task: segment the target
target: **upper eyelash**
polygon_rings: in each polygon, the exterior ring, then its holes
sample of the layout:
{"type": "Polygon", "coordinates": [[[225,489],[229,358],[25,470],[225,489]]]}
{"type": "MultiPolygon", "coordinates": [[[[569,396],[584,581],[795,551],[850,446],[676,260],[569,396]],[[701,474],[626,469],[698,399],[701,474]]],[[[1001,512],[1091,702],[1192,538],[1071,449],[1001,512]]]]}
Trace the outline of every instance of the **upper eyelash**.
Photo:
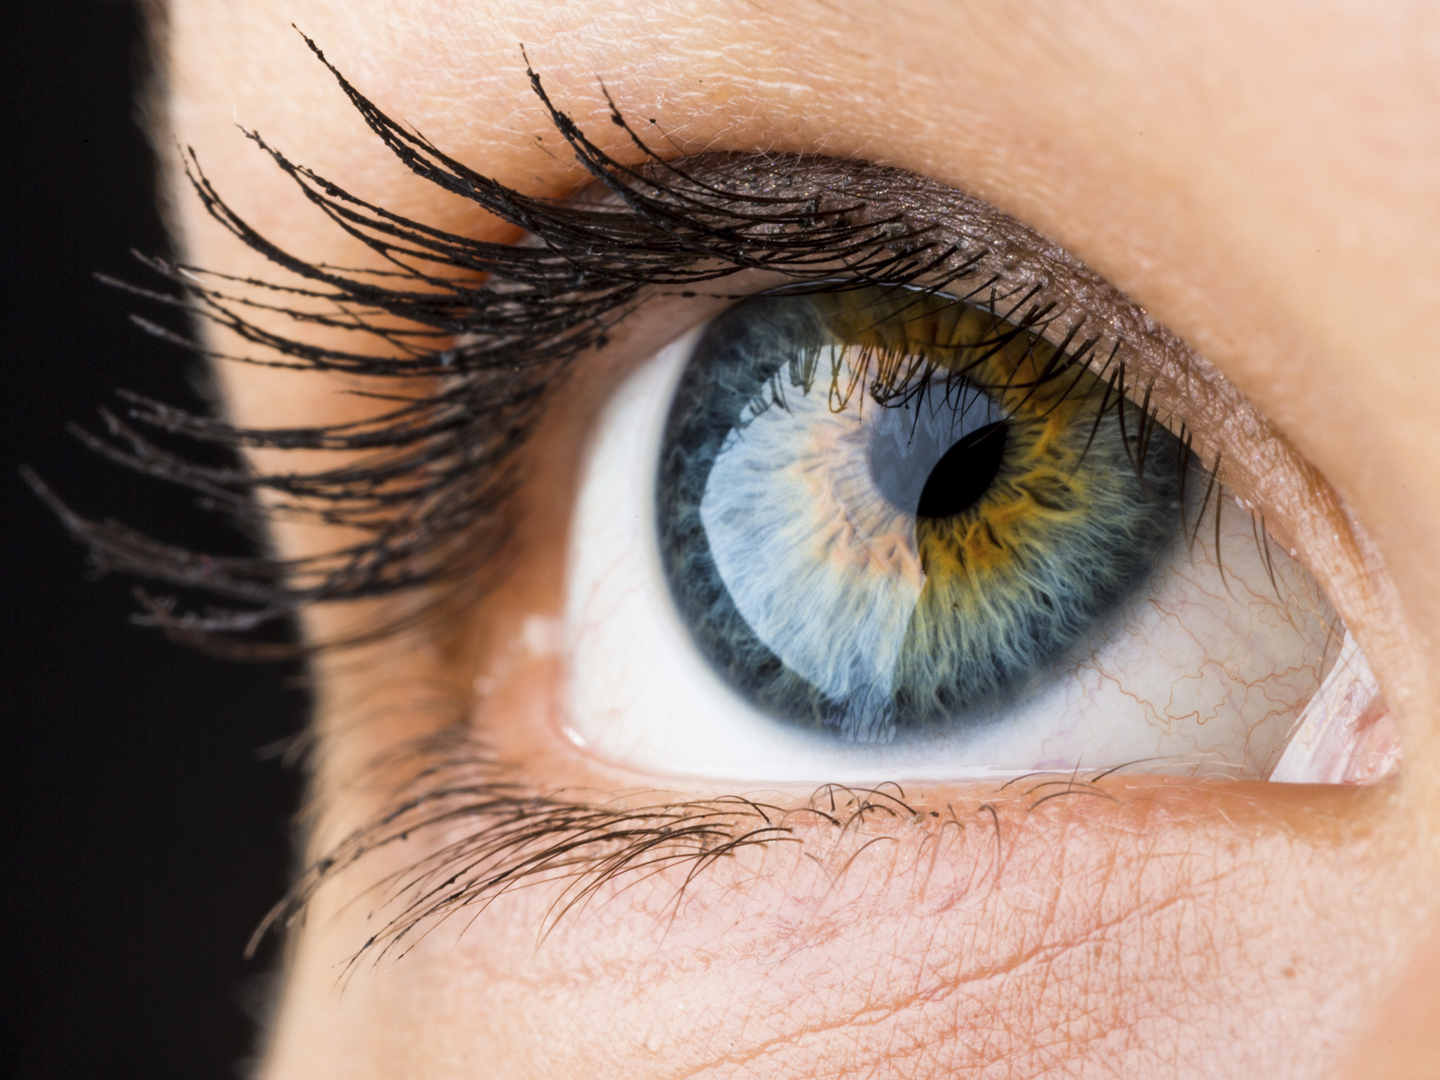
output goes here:
{"type": "MultiPolygon", "coordinates": [[[[348,548],[304,559],[218,558],[162,543],[121,526],[80,517],[33,479],[98,566],[205,592],[242,606],[220,611],[180,611],[170,599],[146,598],[147,620],[175,636],[217,651],[262,656],[292,651],[245,637],[316,602],[399,594],[444,578],[480,590],[485,561],[505,540],[504,501],[513,481],[504,466],[529,434],[549,385],[635,307],[645,286],[689,287],[751,269],[775,271],[824,289],[842,261],[850,287],[923,281],[934,290],[971,275],[979,290],[994,284],[970,254],[936,242],[932,229],[873,211],[868,195],[814,183],[801,156],[711,158],[704,178],[651,152],[613,105],[611,116],[646,157],[644,168],[628,167],[596,146],[549,98],[532,70],[532,86],[558,133],[619,206],[598,207],[527,196],[473,171],[393,120],[347,82],[309,38],[305,40],[376,134],[409,170],[538,238],[540,247],[482,242],[400,217],[297,165],[254,133],[248,135],[330,220],[395,266],[391,271],[348,271],[298,258],[251,229],[210,183],[191,152],[186,173],[208,212],[242,242],[306,284],[244,279],[153,259],[148,264],[179,291],[173,295],[123,287],[218,325],[279,358],[233,357],[253,363],[382,378],[435,377],[440,390],[364,422],[283,430],[238,427],[127,394],[128,415],[103,414],[112,439],[85,438],[115,462],[193,489],[208,504],[258,521],[294,513],[363,529],[368,539],[348,548]],[[204,468],[158,446],[134,425],[235,449],[323,449],[363,454],[363,462],[310,472],[257,474],[241,467],[204,468]],[[268,332],[250,316],[255,311],[284,314],[301,333],[307,325],[368,335],[391,349],[382,357],[268,332]],[[752,189],[747,171],[760,164],[800,179],[794,196],[752,189]],[[237,284],[270,293],[273,303],[230,293],[237,284]],[[325,313],[296,306],[315,300],[331,302],[325,313]],[[482,285],[456,275],[489,275],[482,285]]],[[[404,947],[417,928],[554,872],[575,884],[579,900],[647,858],[702,866],[746,843],[764,843],[786,834],[766,806],[726,799],[611,810],[507,787],[490,755],[457,728],[414,752],[419,766],[389,810],[308,867],[273,920],[298,916],[323,882],[389,843],[474,818],[481,824],[390,881],[403,907],[359,953],[404,947]],[[426,891],[464,866],[475,872],[450,890],[426,891]]],[[[1053,304],[1020,310],[1028,295],[1007,298],[1025,326],[1045,328],[1058,317],[1053,304]]],[[[847,817],[895,803],[887,792],[858,792],[847,817]]],[[[140,319],[143,328],[208,358],[217,352],[140,319]]],[[[426,611],[419,607],[362,635],[378,637],[426,611]]]]}
{"type": "MultiPolygon", "coordinates": [[[[386,115],[348,82],[309,38],[305,40],[376,134],[411,171],[539,238],[537,247],[484,242],[431,227],[367,202],[286,157],[253,132],[246,133],[330,220],[396,267],[389,271],[344,270],[298,258],[253,230],[209,182],[191,150],[185,173],[208,213],[241,241],[305,284],[239,278],[153,258],[145,262],[179,290],[176,295],[121,287],[227,329],[280,358],[232,357],[137,318],[142,328],[207,358],[382,378],[433,377],[439,388],[358,423],[284,429],[243,428],[126,393],[127,416],[101,411],[110,439],[80,436],[112,461],[197,491],[204,504],[260,521],[295,515],[358,529],[366,539],[330,552],[296,559],[215,557],[157,541],[120,524],[80,517],[33,475],[30,482],[83,544],[95,566],[204,592],[245,607],[178,611],[174,598],[141,597],[145,622],[213,651],[252,656],[283,654],[294,649],[244,638],[317,602],[388,596],[445,580],[466,584],[465,600],[482,588],[485,559],[500,548],[507,533],[503,505],[513,483],[503,467],[533,427],[546,389],[584,350],[605,345],[607,332],[631,311],[645,285],[690,286],[756,268],[807,279],[840,261],[854,285],[913,281],[956,259],[955,249],[935,249],[927,227],[907,227],[898,215],[873,216],[867,199],[807,185],[795,196],[749,190],[751,158],[718,164],[703,180],[648,151],[645,170],[625,166],[596,146],[549,99],[533,70],[531,82],[551,121],[586,168],[622,206],[593,207],[521,194],[463,165],[386,115]],[[232,449],[317,449],[348,452],[361,458],[323,471],[260,473],[240,467],[202,467],[156,444],[141,427],[232,449]],[[299,329],[312,326],[363,334],[390,347],[380,356],[267,331],[253,319],[256,312],[283,314],[299,329]],[[256,287],[276,300],[234,296],[233,286],[256,287]],[[295,305],[318,300],[331,306],[319,313],[295,305]]],[[[348,639],[303,648],[329,647],[382,636],[429,611],[423,604],[348,639]]],[[[768,171],[803,175],[805,157],[768,158],[768,171]]],[[[645,147],[616,110],[612,119],[645,147]]],[[[962,261],[946,282],[973,269],[962,261]]]]}
{"type": "MultiPolygon", "coordinates": [[[[340,646],[383,636],[433,612],[422,587],[445,579],[447,604],[470,603],[486,588],[485,567],[507,538],[505,502],[515,480],[505,466],[533,428],[547,389],[581,353],[606,344],[608,331],[632,312],[647,286],[690,287],[752,269],[778,273],[820,290],[925,282],[925,290],[941,290],[961,279],[1024,328],[1044,332],[1063,310],[1023,287],[1006,296],[980,264],[989,252],[938,243],[933,226],[909,224],[900,213],[878,213],[856,174],[903,186],[907,173],[801,156],[709,155],[703,177],[650,151],[611,102],[611,117],[645,156],[642,168],[628,167],[598,147],[549,98],[533,70],[530,83],[552,124],[615,205],[590,205],[525,195],[461,164],[378,109],[304,38],[376,135],[410,171],[538,238],[536,245],[500,244],[449,233],[368,203],[246,132],[318,209],[395,269],[348,270],[300,259],[255,231],[214,189],[191,150],[185,160],[186,175],[208,213],[243,243],[304,284],[241,278],[154,258],[145,262],[179,290],[174,295],[113,283],[231,331],[275,357],[228,356],[136,316],[141,328],[208,358],[377,378],[434,378],[438,389],[422,397],[393,397],[394,406],[368,421],[286,429],[242,428],[126,393],[126,417],[100,410],[110,438],[79,437],[114,462],[195,490],[204,505],[260,522],[294,515],[358,529],[365,539],[340,549],[299,559],[218,557],[163,543],[117,523],[82,518],[33,475],[30,482],[89,551],[94,566],[217,596],[233,606],[199,611],[136,591],[147,611],[139,620],[211,651],[259,657],[340,646]],[[290,647],[256,641],[255,634],[314,603],[402,595],[420,600],[346,639],[290,647]],[[232,449],[315,449],[348,452],[351,461],[327,470],[261,473],[246,468],[200,466],[154,443],[142,427],[232,449]],[[362,334],[389,347],[381,356],[268,331],[253,318],[256,312],[284,315],[294,325],[362,334]],[[233,295],[233,286],[251,287],[275,299],[233,295]],[[812,176],[816,162],[830,166],[829,183],[812,176]],[[760,164],[769,184],[753,180],[760,164]]],[[[1077,343],[1081,356],[1100,340],[1097,334],[1077,343]]],[[[1063,334],[1068,345],[1083,324],[1084,315],[1063,334]]]]}

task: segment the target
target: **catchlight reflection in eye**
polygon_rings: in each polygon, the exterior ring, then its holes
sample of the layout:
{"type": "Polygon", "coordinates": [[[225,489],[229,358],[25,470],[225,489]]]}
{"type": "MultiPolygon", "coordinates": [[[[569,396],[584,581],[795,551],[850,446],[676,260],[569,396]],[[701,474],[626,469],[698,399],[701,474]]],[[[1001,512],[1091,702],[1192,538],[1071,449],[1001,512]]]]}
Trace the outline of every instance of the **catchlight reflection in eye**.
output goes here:
{"type": "MultiPolygon", "coordinates": [[[[1085,364],[982,307],[919,290],[871,288],[752,297],[644,364],[609,403],[594,440],[572,532],[568,617],[574,737],[601,756],[651,772],[761,781],[955,779],[1131,765],[1141,771],[1262,778],[1273,771],[1301,717],[1363,661],[1311,577],[1282,551],[1260,546],[1249,514],[1218,512],[1208,475],[1172,432],[1085,364]]],[[[1344,681],[1349,702],[1372,678],[1344,681]]]]}

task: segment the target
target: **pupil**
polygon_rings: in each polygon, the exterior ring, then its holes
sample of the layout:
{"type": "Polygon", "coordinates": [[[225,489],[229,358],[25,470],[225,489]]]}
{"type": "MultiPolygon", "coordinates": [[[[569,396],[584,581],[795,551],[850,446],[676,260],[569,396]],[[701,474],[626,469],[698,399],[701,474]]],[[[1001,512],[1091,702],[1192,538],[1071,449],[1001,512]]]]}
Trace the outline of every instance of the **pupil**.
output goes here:
{"type": "Polygon", "coordinates": [[[1006,441],[1006,421],[1002,420],[981,427],[967,434],[941,457],[930,473],[923,488],[916,514],[923,518],[944,518],[960,513],[976,503],[991,484],[1000,468],[1006,441]]]}

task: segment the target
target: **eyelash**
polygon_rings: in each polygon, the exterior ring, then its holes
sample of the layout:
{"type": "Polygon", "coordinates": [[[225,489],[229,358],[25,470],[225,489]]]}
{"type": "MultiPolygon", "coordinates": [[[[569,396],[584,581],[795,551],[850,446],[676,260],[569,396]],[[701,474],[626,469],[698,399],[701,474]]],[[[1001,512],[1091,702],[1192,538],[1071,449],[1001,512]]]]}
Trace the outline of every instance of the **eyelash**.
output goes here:
{"type": "MultiPolygon", "coordinates": [[[[101,411],[111,439],[80,436],[110,460],[196,491],[206,505],[258,522],[296,516],[360,529],[367,539],[329,554],[295,560],[214,557],[161,543],[116,523],[82,519],[35,477],[30,481],[88,549],[95,567],[208,593],[240,607],[181,611],[175,598],[140,595],[146,622],[183,641],[230,656],[267,657],[337,648],[381,638],[436,614],[435,601],[423,601],[344,640],[288,647],[256,638],[313,603],[417,595],[441,580],[464,587],[446,590],[449,604],[468,605],[486,590],[485,565],[507,538],[505,503],[516,482],[508,465],[533,428],[549,389],[585,351],[605,346],[608,332],[636,310],[647,287],[692,290],[749,269],[776,272],[813,290],[910,285],[938,292],[965,278],[969,298],[985,293],[1019,329],[1042,333],[1059,325],[1060,310],[1023,288],[1004,298],[976,255],[935,244],[932,227],[873,213],[868,198],[821,185],[807,178],[808,157],[711,156],[704,180],[652,152],[611,102],[611,117],[645,158],[642,168],[627,167],[599,148],[550,99],[532,70],[531,85],[557,132],[617,206],[593,207],[524,195],[467,168],[378,110],[305,38],[372,130],[410,171],[540,240],[535,246],[488,243],[434,229],[364,201],[246,133],[330,220],[396,267],[388,271],[346,271],[297,258],[259,235],[223,200],[190,153],[186,175],[208,212],[242,242],[306,285],[239,278],[151,258],[146,264],[179,291],[171,295],[112,281],[133,293],[222,327],[281,359],[226,356],[138,317],[141,328],[207,358],[383,379],[433,378],[440,388],[361,423],[280,430],[237,427],[129,394],[126,419],[101,411]],[[364,456],[359,463],[303,474],[199,466],[156,444],[141,428],[230,449],[326,450],[364,456]],[[286,316],[293,325],[362,334],[391,348],[386,356],[313,345],[262,329],[256,314],[286,316]],[[800,195],[749,190],[757,163],[772,177],[794,175],[800,195]],[[236,285],[271,293],[274,302],[232,295],[236,285]]],[[[704,867],[745,847],[794,838],[785,810],[736,797],[615,809],[533,793],[505,777],[505,767],[462,725],[401,752],[383,768],[404,771],[393,807],[309,866],[258,932],[295,920],[321,885],[379,849],[470,820],[480,824],[383,883],[396,914],[351,959],[404,951],[415,932],[463,909],[477,909],[520,885],[565,880],[549,926],[616,878],[688,863],[687,883],[704,867]]],[[[824,788],[803,812],[833,821],[840,833],[873,812],[914,818],[902,792],[824,788]]],[[[1105,364],[1120,407],[1127,378],[1117,335],[1105,364]]],[[[1061,335],[1073,358],[1099,355],[1100,336],[1077,339],[1077,322],[1061,335]]],[[[1225,487],[1217,456],[1200,480],[1219,505],[1225,487]]],[[[1034,805],[1062,794],[1106,794],[1077,775],[1034,805]]],[[[986,802],[972,813],[1000,842],[1000,815],[986,802]]],[[[1145,393],[1144,424],[1160,422],[1145,393]]]]}
{"type": "MultiPolygon", "coordinates": [[[[932,291],[973,275],[984,251],[967,257],[952,247],[937,250],[929,226],[911,227],[898,214],[875,217],[866,199],[803,182],[799,196],[747,193],[757,161],[749,155],[713,162],[705,181],[662,159],[645,145],[611,102],[611,119],[645,156],[645,169],[626,167],[599,148],[549,98],[533,70],[531,84],[557,132],[621,207],[590,208],[521,194],[464,166],[387,116],[349,83],[308,37],[304,39],[372,129],[410,171],[540,239],[543,247],[484,242],[434,229],[358,198],[247,133],[330,219],[397,269],[348,273],[297,258],[258,234],[219,196],[191,152],[186,174],[208,213],[244,243],[307,286],[243,279],[152,258],[146,264],[180,290],[168,295],[118,282],[112,284],[230,331],[283,359],[228,356],[136,316],[141,328],[206,358],[382,379],[435,378],[441,388],[359,423],[291,429],[242,428],[126,393],[127,418],[100,410],[111,440],[79,432],[85,442],[112,461],[198,492],[203,504],[256,522],[299,517],[360,530],[368,539],[326,554],[293,560],[216,557],[162,543],[114,522],[84,519],[35,478],[31,482],[88,550],[94,567],[202,592],[245,607],[180,611],[176,598],[138,594],[147,613],[138,620],[212,652],[261,658],[351,645],[387,636],[436,613],[437,600],[421,600],[349,638],[288,647],[256,640],[258,633],[316,603],[394,596],[424,597],[426,587],[445,580],[448,606],[470,605],[486,590],[485,564],[507,539],[505,501],[515,482],[505,466],[530,434],[548,389],[583,352],[606,345],[608,331],[634,312],[643,287],[691,288],[748,270],[774,271],[819,289],[904,285],[924,279],[932,291]],[[155,443],[141,428],[229,449],[325,450],[364,456],[361,461],[327,470],[260,474],[246,469],[199,466],[155,443]],[[387,357],[317,345],[265,330],[250,317],[256,312],[282,315],[294,324],[361,334],[390,346],[387,357]],[[274,304],[228,293],[237,284],[275,294],[274,304]],[[489,278],[479,283],[425,269],[426,265],[489,278]],[[304,311],[286,301],[327,303],[329,312],[304,311]],[[843,262],[848,281],[836,285],[834,263],[843,262]]],[[[1031,303],[1033,289],[1006,300],[1020,328],[1043,330],[1058,317],[1055,303],[1031,303]]],[[[808,159],[791,155],[764,160],[767,173],[803,176],[808,159]]],[[[973,296],[996,285],[993,277],[965,290],[973,296]]],[[[1095,338],[1079,342],[1080,356],[1094,349],[1095,338]]]]}
{"type": "Polygon", "coordinates": [[[992,849],[991,880],[1003,871],[1003,815],[1014,805],[1028,813],[1059,799],[1082,796],[1121,801],[1100,783],[1123,768],[1063,776],[1037,774],[1001,784],[989,801],[924,813],[907,804],[904,789],[894,782],[870,788],[831,783],[819,786],[803,805],[787,808],[738,795],[638,805],[612,799],[598,805],[532,793],[462,724],[409,744],[371,766],[366,779],[397,793],[388,809],[309,864],[254,933],[246,953],[251,956],[268,933],[302,922],[309,904],[321,887],[384,849],[431,835],[440,840],[458,824],[460,838],[444,841],[366,890],[378,895],[370,917],[385,915],[377,930],[348,957],[339,978],[345,979],[365,965],[398,960],[441,923],[465,911],[473,918],[515,889],[559,884],[537,933],[537,947],[567,917],[578,915],[607,887],[622,881],[625,889],[674,868],[685,870],[664,910],[677,911],[690,885],[707,869],[745,849],[783,843],[805,845],[793,823],[828,824],[833,843],[804,854],[835,880],[875,837],[858,837],[850,829],[872,819],[927,828],[927,843],[965,842],[971,828],[992,849]]]}
{"type": "MultiPolygon", "coordinates": [[[[504,466],[530,433],[547,390],[582,352],[605,345],[607,332],[632,312],[642,286],[688,287],[758,268],[805,279],[809,266],[842,259],[856,284],[903,283],[932,272],[954,252],[934,252],[896,217],[869,219],[865,201],[814,193],[782,197],[722,191],[649,154],[650,175],[621,165],[590,142],[548,98],[533,71],[532,84],[551,120],[593,176],[625,206],[593,209],[521,194],[473,171],[393,121],[350,85],[309,38],[305,39],[373,130],[411,171],[544,241],[544,247],[489,243],[437,230],[359,199],[248,134],[320,210],[398,269],[347,273],[295,257],[256,233],[218,194],[191,153],[185,164],[188,178],[209,214],[249,247],[308,285],[242,279],[152,258],[146,264],[180,290],[171,296],[113,281],[120,287],[224,328],[284,359],[227,356],[137,317],[141,328],[207,358],[374,378],[434,378],[441,388],[362,423],[281,430],[242,428],[129,394],[126,420],[101,410],[111,441],[80,433],[83,440],[112,461],[197,491],[205,504],[256,521],[304,517],[363,531],[367,540],[323,555],[293,560],[214,557],[161,543],[120,525],[81,518],[38,480],[31,482],[86,547],[96,568],[194,589],[251,607],[177,613],[176,599],[141,596],[145,622],[210,651],[264,658],[293,650],[253,640],[254,633],[315,603],[421,593],[440,580],[463,585],[449,602],[471,604],[484,589],[484,563],[506,540],[504,502],[514,483],[504,466]],[[153,442],[139,427],[231,449],[325,450],[365,455],[362,462],[309,473],[270,473],[197,466],[153,442]],[[283,315],[295,324],[363,334],[392,347],[389,357],[321,346],[265,330],[251,318],[254,312],[283,315]],[[226,288],[240,285],[275,293],[275,303],[233,296],[226,288]],[[490,278],[479,284],[425,269],[426,265],[490,278]],[[329,313],[304,312],[289,301],[329,303],[329,313]]],[[[423,603],[354,637],[302,649],[334,648],[388,635],[435,612],[423,603]]],[[[799,167],[803,158],[770,161],[773,170],[799,167]]],[[[748,158],[729,177],[743,188],[748,158]]]]}

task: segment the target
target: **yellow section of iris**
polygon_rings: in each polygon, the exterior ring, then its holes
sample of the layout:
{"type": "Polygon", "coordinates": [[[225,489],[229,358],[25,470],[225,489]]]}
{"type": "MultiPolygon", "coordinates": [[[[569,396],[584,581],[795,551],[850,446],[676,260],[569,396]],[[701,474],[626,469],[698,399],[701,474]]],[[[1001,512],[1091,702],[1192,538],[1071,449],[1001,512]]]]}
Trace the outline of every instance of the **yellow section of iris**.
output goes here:
{"type": "MultiPolygon", "coordinates": [[[[919,392],[931,395],[985,392],[997,401],[1009,421],[1000,473],[977,503],[950,518],[918,520],[917,529],[922,564],[932,587],[951,577],[969,582],[970,601],[979,604],[1000,578],[1019,572],[1036,545],[1052,544],[1056,530],[1067,533],[1097,513],[1104,515],[1108,499],[1095,490],[1097,480],[1112,475],[1117,450],[1126,458],[1119,418],[1123,397],[1101,378],[1037,334],[984,309],[949,296],[906,289],[876,287],[816,296],[816,307],[835,344],[844,345],[847,361],[832,372],[831,408],[844,409],[868,397],[882,405],[919,392]]],[[[1128,402],[1127,418],[1139,429],[1142,414],[1128,402]]]]}

